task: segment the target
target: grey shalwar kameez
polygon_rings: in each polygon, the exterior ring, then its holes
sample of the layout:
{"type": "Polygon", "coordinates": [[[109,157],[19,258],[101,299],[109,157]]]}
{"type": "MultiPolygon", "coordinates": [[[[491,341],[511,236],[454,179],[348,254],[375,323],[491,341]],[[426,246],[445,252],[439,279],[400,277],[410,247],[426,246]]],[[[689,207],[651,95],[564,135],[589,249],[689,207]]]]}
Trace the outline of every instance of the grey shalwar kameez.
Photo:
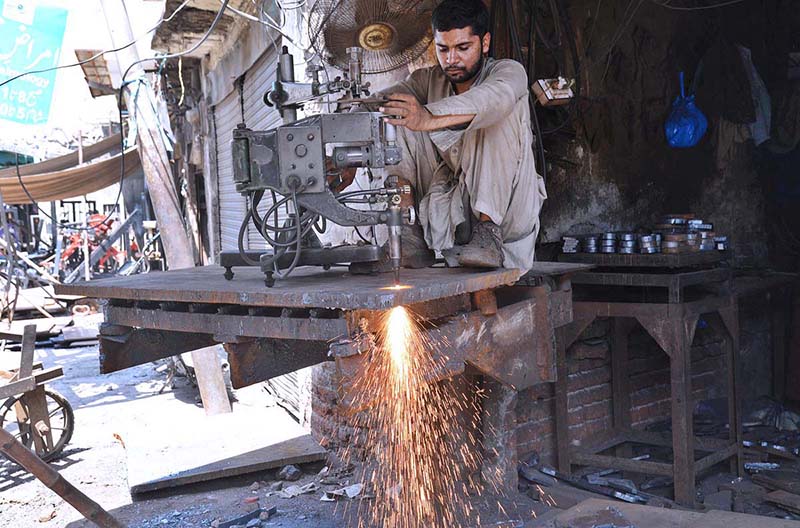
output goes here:
{"type": "Polygon", "coordinates": [[[390,168],[389,172],[409,180],[415,188],[419,201],[419,217],[430,249],[441,250],[452,248],[455,242],[456,227],[473,215],[483,213],[502,229],[504,268],[531,269],[534,259],[534,248],[539,228],[539,214],[546,195],[544,181],[535,170],[528,99],[527,75],[522,65],[512,60],[496,60],[489,58],[485,62],[474,83],[466,92],[456,96],[452,85],[439,66],[417,70],[401,83],[384,91],[385,94],[401,92],[413,95],[434,115],[453,115],[476,114],[471,123],[459,130],[448,129],[430,132],[414,132],[398,126],[398,141],[403,151],[403,159],[399,166],[390,168]]]}

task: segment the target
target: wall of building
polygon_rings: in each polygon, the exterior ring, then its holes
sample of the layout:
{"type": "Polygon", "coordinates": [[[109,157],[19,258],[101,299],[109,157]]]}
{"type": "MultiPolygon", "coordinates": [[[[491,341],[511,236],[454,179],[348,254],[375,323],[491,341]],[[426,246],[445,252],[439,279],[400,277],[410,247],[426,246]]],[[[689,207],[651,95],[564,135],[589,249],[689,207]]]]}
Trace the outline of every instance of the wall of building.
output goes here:
{"type": "MultiPolygon", "coordinates": [[[[574,34],[575,50],[574,58],[562,35],[562,47],[550,53],[542,43],[537,43],[536,78],[563,74],[574,76],[574,63],[579,71],[581,98],[570,107],[571,118],[560,131],[544,136],[550,169],[547,181],[549,196],[542,213],[542,241],[553,242],[568,233],[587,233],[613,229],[631,229],[652,225],[661,214],[692,211],[715,223],[717,231],[731,236],[736,263],[761,266],[768,261],[767,228],[768,219],[763,180],[759,174],[757,160],[759,152],[751,141],[728,148],[729,143],[718,134],[719,114],[700,97],[697,104],[709,117],[709,131],[697,147],[689,149],[671,149],[665,141],[663,125],[678,90],[678,72],[684,71],[690,84],[708,48],[721,38],[751,48],[755,66],[770,91],[777,88],[786,77],[786,66],[793,39],[778,27],[785,27],[798,17],[790,2],[746,2],[723,9],[699,11],[674,11],[651,2],[637,3],[633,11],[626,10],[627,2],[598,5],[594,0],[575,0],[565,3],[574,34]]],[[[563,124],[563,113],[541,109],[539,113],[546,130],[563,124]]],[[[555,27],[547,17],[539,17],[544,31],[555,27]]]]}
{"type": "MultiPolygon", "coordinates": [[[[759,159],[763,152],[750,141],[731,146],[720,139],[718,118],[709,111],[710,129],[697,148],[676,150],[667,145],[662,127],[678,90],[678,72],[685,71],[690,82],[702,55],[719,35],[750,48],[757,69],[768,85],[778,85],[786,63],[776,64],[789,41],[774,22],[786,16],[789,2],[749,2],[728,9],[705,12],[676,12],[647,1],[639,3],[632,17],[625,2],[598,5],[595,0],[573,0],[567,3],[578,60],[574,61],[562,33],[563,47],[550,52],[538,41],[534,77],[574,76],[573,64],[578,64],[582,97],[569,108],[570,118],[563,127],[564,111],[539,110],[543,129],[562,128],[545,136],[548,164],[548,199],[543,210],[541,243],[557,243],[563,235],[646,228],[666,213],[693,212],[715,223],[717,232],[731,236],[735,264],[749,266],[769,263],[769,200],[759,159]]],[[[576,441],[583,442],[612,426],[609,320],[598,320],[568,352],[570,429],[576,441]]],[[[630,375],[632,420],[635,427],[645,427],[667,420],[670,414],[669,358],[641,328],[632,334],[630,375]]],[[[749,300],[741,309],[740,366],[748,374],[738,389],[746,401],[772,393],[771,338],[769,320],[761,300],[749,300]]],[[[515,448],[520,459],[536,451],[546,463],[555,463],[555,434],[552,384],[543,384],[519,393],[516,405],[515,448]]],[[[348,422],[340,388],[346,372],[331,362],[314,368],[311,430],[326,446],[346,445],[358,438],[348,422]]],[[[694,401],[725,397],[728,373],[721,339],[701,320],[692,349],[694,401]]],[[[538,12],[544,32],[554,29],[553,20],[538,12]]],[[[520,17],[520,34],[527,35],[526,22],[520,17]]]]}

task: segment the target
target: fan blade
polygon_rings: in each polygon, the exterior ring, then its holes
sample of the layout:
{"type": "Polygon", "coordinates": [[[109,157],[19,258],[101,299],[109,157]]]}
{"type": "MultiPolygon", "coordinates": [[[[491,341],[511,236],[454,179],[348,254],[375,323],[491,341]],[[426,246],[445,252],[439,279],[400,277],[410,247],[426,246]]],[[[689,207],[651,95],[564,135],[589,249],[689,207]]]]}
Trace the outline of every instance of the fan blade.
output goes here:
{"type": "Polygon", "coordinates": [[[388,16],[389,10],[388,0],[355,0],[355,6],[354,11],[355,19],[359,26],[363,26],[370,23],[380,21],[388,16]]]}

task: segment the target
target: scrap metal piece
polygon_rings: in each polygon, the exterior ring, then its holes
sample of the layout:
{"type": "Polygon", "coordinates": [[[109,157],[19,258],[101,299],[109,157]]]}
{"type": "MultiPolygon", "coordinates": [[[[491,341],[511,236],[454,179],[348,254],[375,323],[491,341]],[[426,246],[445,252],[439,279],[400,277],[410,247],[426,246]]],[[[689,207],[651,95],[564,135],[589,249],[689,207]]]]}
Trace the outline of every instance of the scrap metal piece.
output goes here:
{"type": "Polygon", "coordinates": [[[136,328],[129,328],[128,332],[122,333],[120,325],[109,325],[103,324],[100,328],[99,344],[100,372],[106,374],[171,356],[214,345],[216,342],[211,335],[136,328]]]}
{"type": "Polygon", "coordinates": [[[324,342],[281,339],[258,339],[240,343],[227,343],[223,346],[227,352],[233,388],[238,389],[310,366],[330,360],[328,352],[328,344],[324,342]]]}

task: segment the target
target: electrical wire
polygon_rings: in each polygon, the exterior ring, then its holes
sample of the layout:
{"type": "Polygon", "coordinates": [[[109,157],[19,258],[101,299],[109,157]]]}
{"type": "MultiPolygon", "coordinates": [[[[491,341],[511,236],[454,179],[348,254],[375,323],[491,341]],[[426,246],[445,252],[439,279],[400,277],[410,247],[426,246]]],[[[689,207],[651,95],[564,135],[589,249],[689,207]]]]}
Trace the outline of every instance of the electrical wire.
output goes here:
{"type": "Polygon", "coordinates": [[[634,19],[639,9],[644,2],[644,0],[630,0],[623,15],[623,21],[617,29],[612,37],[609,47],[604,55],[606,63],[602,77],[604,81],[610,67],[612,54],[618,42],[625,32],[630,24],[634,19]]]}
{"type": "Polygon", "coordinates": [[[79,66],[93,61],[109,53],[119,52],[132,46],[140,40],[154,31],[164,23],[169,21],[188,4],[190,0],[184,0],[169,17],[162,18],[157,24],[143,34],[132,41],[120,47],[101,51],[89,58],[74,63],[36,70],[31,70],[23,72],[0,83],[0,87],[20,78],[28,75],[44,73],[56,70],[79,66]]]}
{"type": "Polygon", "coordinates": [[[181,94],[178,103],[177,102],[179,108],[183,104],[185,93],[185,88],[182,71],[182,58],[180,56],[178,66],[178,74],[181,91],[181,94]]]}
{"type": "MultiPolygon", "coordinates": [[[[82,65],[108,53],[118,52],[133,45],[142,38],[158,28],[162,24],[171,20],[188,4],[190,0],[184,0],[168,17],[164,17],[154,26],[143,35],[121,47],[100,52],[92,57],[74,64],[60,66],[47,69],[24,72],[1,83],[0,87],[22,76],[82,65]]],[[[88,227],[72,226],[58,221],[40,207],[29,191],[22,178],[19,168],[19,158],[18,153],[15,157],[15,165],[18,182],[32,205],[36,206],[38,211],[55,225],[62,228],[69,228],[75,231],[92,231],[95,227],[88,227]]],[[[120,124],[120,160],[121,168],[118,193],[114,205],[119,206],[125,175],[125,155],[124,132],[121,99],[122,90],[125,85],[125,76],[123,76],[120,91],[120,100],[117,105],[118,117],[120,124]]],[[[113,209],[104,218],[101,223],[105,223],[114,213],[113,209]]]]}
{"type": "Polygon", "coordinates": [[[650,0],[655,4],[665,8],[673,10],[686,11],[691,11],[712,9],[724,7],[740,3],[747,1],[748,0],[731,0],[711,5],[703,6],[684,7],[680,6],[673,6],[666,3],[662,3],[656,0],[650,0]]]}
{"type": "MultiPolygon", "coordinates": [[[[226,9],[241,17],[251,21],[253,21],[266,26],[277,31],[279,33],[290,42],[294,45],[295,43],[292,38],[282,31],[284,24],[280,24],[273,19],[265,12],[263,12],[264,16],[268,18],[268,21],[262,19],[237,9],[229,5],[226,8],[226,9]]],[[[222,4],[225,0],[218,0],[222,4]]]]}
{"type": "Polygon", "coordinates": [[[192,53],[198,49],[210,36],[221,20],[230,0],[221,0],[222,4],[210,26],[200,39],[199,41],[189,48],[179,52],[142,59],[135,61],[129,65],[122,77],[120,92],[126,85],[125,80],[128,74],[133,67],[144,62],[155,60],[167,60],[181,57],[192,53]]]}
{"type": "MultiPolygon", "coordinates": [[[[302,242],[312,229],[323,232],[326,226],[327,220],[319,214],[305,211],[299,205],[297,198],[297,191],[293,191],[291,195],[285,195],[279,201],[276,188],[268,187],[272,198],[272,204],[263,216],[259,216],[257,208],[265,191],[256,191],[250,194],[246,213],[239,230],[237,243],[241,258],[250,265],[257,266],[262,263],[249,258],[244,248],[244,238],[248,224],[252,221],[260,234],[274,249],[272,257],[273,275],[278,278],[284,278],[290,274],[298,264],[303,250],[302,242]],[[278,212],[280,208],[291,204],[293,210],[288,213],[289,219],[281,227],[278,212]],[[294,257],[288,267],[281,268],[278,261],[294,247],[294,257]]],[[[375,195],[384,192],[380,189],[351,191],[337,195],[337,201],[343,204],[354,201],[359,196],[375,195]]],[[[364,242],[372,243],[357,231],[364,242]]]]}

